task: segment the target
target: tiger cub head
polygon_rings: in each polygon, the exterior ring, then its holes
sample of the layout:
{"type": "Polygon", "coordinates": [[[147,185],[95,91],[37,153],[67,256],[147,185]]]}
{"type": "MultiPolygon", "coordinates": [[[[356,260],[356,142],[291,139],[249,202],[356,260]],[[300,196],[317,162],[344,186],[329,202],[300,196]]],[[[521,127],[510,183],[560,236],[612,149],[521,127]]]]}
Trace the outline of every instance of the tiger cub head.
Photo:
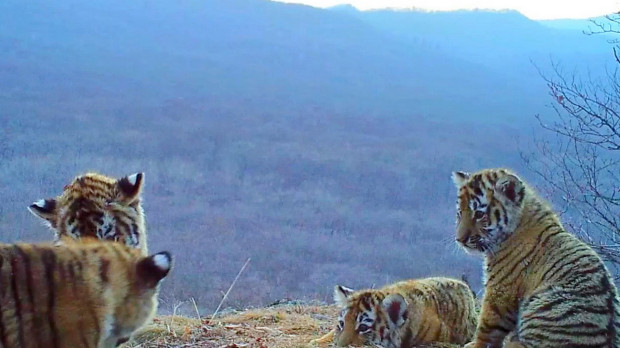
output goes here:
{"type": "Polygon", "coordinates": [[[116,293],[113,291],[106,293],[112,297],[123,297],[125,302],[122,303],[116,300],[111,301],[118,304],[114,308],[113,315],[105,321],[113,323],[114,331],[103,333],[108,335],[105,339],[108,343],[115,344],[109,346],[116,346],[127,341],[134,332],[152,319],[156,313],[158,305],[157,297],[160,283],[168,274],[172,267],[172,256],[167,252],[161,252],[156,254],[145,257],[141,257],[135,260],[133,271],[127,272],[127,279],[121,279],[117,280],[119,288],[125,285],[127,293],[116,293]]]}
{"type": "MultiPolygon", "coordinates": [[[[115,347],[128,340],[134,332],[149,322],[156,313],[158,305],[158,295],[161,281],[169,274],[173,265],[171,253],[164,251],[147,256],[143,255],[140,250],[115,242],[103,242],[97,239],[89,238],[80,241],[66,239],[61,246],[51,246],[31,244],[19,245],[27,254],[34,255],[29,263],[30,270],[35,274],[45,274],[46,269],[52,270],[54,276],[50,277],[48,281],[53,287],[53,292],[57,297],[54,302],[56,310],[63,315],[64,320],[59,320],[56,325],[58,334],[65,344],[58,346],[80,346],[115,347]],[[89,344],[98,339],[98,345],[89,344]],[[84,340],[87,344],[77,340],[84,340]]],[[[17,279],[28,279],[22,276],[17,279]]]]}
{"type": "Polygon", "coordinates": [[[141,249],[146,255],[146,238],[144,214],[141,204],[141,193],[144,180],[144,173],[138,173],[117,179],[94,173],[88,173],[75,178],[70,184],[66,185],[61,195],[55,198],[42,199],[29,206],[29,211],[46,222],[55,232],[55,238],[57,242],[65,238],[79,239],[88,237],[103,240],[119,241],[129,246],[141,249]]]}
{"type": "Polygon", "coordinates": [[[386,348],[400,348],[401,343],[400,330],[406,323],[408,319],[408,309],[406,300],[399,294],[386,294],[378,290],[367,290],[357,291],[338,285],[334,288],[334,299],[337,305],[342,309],[338,318],[338,323],[333,340],[338,346],[357,345],[376,345],[386,348]]]}
{"type": "Polygon", "coordinates": [[[518,176],[506,169],[485,169],[472,174],[461,172],[454,172],[452,178],[458,190],[456,241],[469,252],[488,253],[492,254],[502,242],[512,234],[518,226],[522,214],[524,203],[529,192],[525,184],[518,176]]]}

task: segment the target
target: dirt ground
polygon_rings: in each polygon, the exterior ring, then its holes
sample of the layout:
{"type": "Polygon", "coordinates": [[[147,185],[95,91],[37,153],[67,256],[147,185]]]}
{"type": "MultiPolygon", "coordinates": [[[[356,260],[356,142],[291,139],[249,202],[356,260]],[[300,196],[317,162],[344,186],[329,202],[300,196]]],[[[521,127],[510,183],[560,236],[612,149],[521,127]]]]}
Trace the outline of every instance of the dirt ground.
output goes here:
{"type": "Polygon", "coordinates": [[[319,338],[330,331],[334,327],[338,311],[335,306],[289,305],[280,305],[274,307],[259,309],[253,309],[242,312],[219,316],[215,319],[205,318],[193,318],[178,316],[162,316],[155,318],[154,322],[135,334],[126,347],[138,348],[155,347],[167,348],[172,347],[206,347],[229,348],[276,348],[329,347],[332,343],[327,343],[319,345],[308,343],[313,339],[319,338]]]}

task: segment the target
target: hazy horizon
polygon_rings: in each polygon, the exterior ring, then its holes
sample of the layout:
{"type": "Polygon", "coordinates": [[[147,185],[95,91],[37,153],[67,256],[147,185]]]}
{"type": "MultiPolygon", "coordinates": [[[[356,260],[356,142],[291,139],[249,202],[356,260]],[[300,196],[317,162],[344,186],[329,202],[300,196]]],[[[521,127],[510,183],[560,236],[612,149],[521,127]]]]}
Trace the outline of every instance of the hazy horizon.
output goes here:
{"type": "Polygon", "coordinates": [[[613,0],[600,0],[592,2],[568,2],[556,0],[548,1],[524,0],[443,0],[439,1],[435,0],[272,0],[280,2],[304,4],[321,8],[326,8],[341,5],[351,5],[360,10],[393,9],[410,9],[448,12],[458,10],[490,10],[495,11],[512,10],[517,11],[534,20],[566,19],[587,19],[611,14],[620,11],[620,2],[613,0]]]}

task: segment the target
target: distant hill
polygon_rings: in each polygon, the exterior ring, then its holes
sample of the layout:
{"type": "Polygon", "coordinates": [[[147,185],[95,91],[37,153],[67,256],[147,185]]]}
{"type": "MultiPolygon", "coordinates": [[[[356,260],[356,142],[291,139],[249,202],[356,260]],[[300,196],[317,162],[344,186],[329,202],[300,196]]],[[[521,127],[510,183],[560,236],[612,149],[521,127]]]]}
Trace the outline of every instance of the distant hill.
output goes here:
{"type": "MultiPolygon", "coordinates": [[[[508,77],[482,65],[486,60],[472,59],[472,54],[493,58],[494,35],[486,34],[496,15],[487,13],[442,15],[385,11],[367,12],[355,16],[298,5],[252,0],[220,1],[187,1],[176,3],[142,1],[128,2],[114,0],[105,4],[72,0],[55,3],[33,1],[26,4],[12,0],[0,3],[0,43],[8,73],[26,75],[37,69],[56,83],[52,76],[75,77],[85,83],[105,79],[127,93],[137,93],[146,86],[160,95],[178,96],[206,94],[225,97],[236,96],[284,106],[292,102],[373,113],[378,107],[396,116],[424,112],[450,118],[455,115],[492,113],[516,116],[513,111],[519,104],[504,96],[516,93],[529,100],[540,100],[525,83],[516,84],[508,77]],[[456,46],[462,32],[469,32],[472,39],[456,46]],[[485,106],[477,101],[480,97],[489,102],[485,106]],[[488,17],[474,28],[466,27],[488,17]],[[37,50],[44,47],[45,54],[37,50]],[[449,105],[442,100],[452,100],[449,105]]],[[[510,13],[515,18],[514,29],[499,31],[520,40],[509,32],[531,24],[525,19],[510,13]]]]}
{"type": "Polygon", "coordinates": [[[606,20],[605,17],[597,17],[589,19],[566,19],[544,20],[539,20],[540,23],[551,28],[558,29],[567,30],[571,30],[581,32],[588,31],[588,29],[594,27],[592,21],[600,22],[604,22],[606,20]]]}
{"type": "Polygon", "coordinates": [[[375,10],[371,11],[347,11],[347,14],[363,20],[377,28],[408,41],[435,47],[441,51],[481,65],[498,73],[525,81],[533,81],[539,76],[534,64],[545,71],[553,60],[570,69],[576,68],[587,69],[606,68],[606,62],[611,64],[610,46],[603,37],[584,36],[580,31],[570,31],[556,29],[562,27],[578,27],[584,21],[533,21],[515,11],[508,10],[502,11],[475,10],[471,11],[435,12],[408,10],[375,10]]]}

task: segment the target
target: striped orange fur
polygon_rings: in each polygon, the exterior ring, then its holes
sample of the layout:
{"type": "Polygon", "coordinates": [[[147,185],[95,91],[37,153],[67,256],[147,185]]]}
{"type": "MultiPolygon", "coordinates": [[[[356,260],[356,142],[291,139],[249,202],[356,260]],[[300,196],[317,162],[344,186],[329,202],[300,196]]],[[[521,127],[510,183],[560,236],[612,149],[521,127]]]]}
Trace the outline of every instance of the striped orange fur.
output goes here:
{"type": "Polygon", "coordinates": [[[75,239],[86,237],[118,241],[135,248],[142,249],[143,255],[147,255],[147,243],[144,213],[141,204],[141,192],[144,180],[144,173],[139,173],[117,179],[94,173],[88,173],[77,177],[68,185],[64,189],[61,195],[55,198],[43,199],[36,202],[29,206],[29,210],[36,216],[42,218],[55,232],[56,241],[69,237],[75,239]]]}
{"type": "Polygon", "coordinates": [[[472,339],[475,330],[477,314],[475,297],[468,285],[461,281],[449,278],[433,277],[434,278],[415,279],[398,282],[379,289],[354,291],[342,286],[335,286],[335,301],[342,309],[337,327],[330,333],[314,342],[321,343],[332,337],[337,346],[370,344],[386,348],[439,347],[450,347],[468,342],[472,339]]]}
{"type": "Polygon", "coordinates": [[[0,245],[0,346],[7,348],[18,347],[51,347],[60,348],[115,347],[129,338],[132,333],[150,320],[156,311],[159,282],[167,275],[171,267],[171,258],[167,251],[146,257],[139,250],[114,242],[103,243],[92,238],[92,242],[81,243],[69,241],[60,246],[48,244],[28,244],[0,245]]]}
{"type": "Polygon", "coordinates": [[[502,347],[518,348],[571,347],[620,347],[620,304],[612,278],[601,259],[591,248],[564,229],[558,217],[546,202],[539,198],[532,188],[511,171],[504,169],[485,169],[473,174],[458,172],[453,173],[453,179],[458,189],[456,240],[467,250],[483,254],[485,259],[485,293],[475,339],[467,347],[487,348],[502,347]]]}

